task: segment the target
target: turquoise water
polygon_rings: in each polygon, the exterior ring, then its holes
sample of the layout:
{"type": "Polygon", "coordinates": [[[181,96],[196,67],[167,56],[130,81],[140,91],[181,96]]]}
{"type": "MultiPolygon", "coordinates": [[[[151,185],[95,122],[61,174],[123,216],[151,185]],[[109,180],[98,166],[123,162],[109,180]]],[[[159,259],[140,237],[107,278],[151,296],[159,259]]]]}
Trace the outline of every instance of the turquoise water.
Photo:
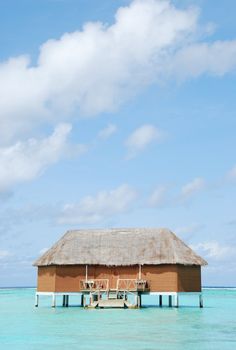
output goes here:
{"type": "MultiPolygon", "coordinates": [[[[39,308],[34,308],[34,289],[1,289],[0,294],[0,349],[29,350],[50,350],[54,349],[61,350],[87,349],[100,350],[127,350],[131,349],[138,350],[184,350],[188,349],[195,350],[213,349],[217,350],[236,349],[236,290],[216,289],[204,290],[204,309],[197,308],[198,300],[196,296],[181,297],[180,302],[182,306],[178,309],[165,307],[161,308],[155,307],[147,307],[137,310],[114,310],[109,309],[93,310],[86,310],[76,306],[68,308],[59,307],[53,310],[50,306],[50,297],[40,300],[41,304],[39,308]]],[[[144,297],[144,305],[157,303],[157,296],[144,297]]],[[[76,305],[78,301],[74,296],[70,303],[76,305]]]]}

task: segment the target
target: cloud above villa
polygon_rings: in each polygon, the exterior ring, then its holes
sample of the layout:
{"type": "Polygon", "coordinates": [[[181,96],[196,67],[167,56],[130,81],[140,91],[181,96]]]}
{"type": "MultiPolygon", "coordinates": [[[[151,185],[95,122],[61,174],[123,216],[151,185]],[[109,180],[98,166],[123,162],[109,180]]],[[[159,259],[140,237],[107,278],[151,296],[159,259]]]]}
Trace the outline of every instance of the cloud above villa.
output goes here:
{"type": "Polygon", "coordinates": [[[22,5],[22,11],[13,12],[9,1],[0,14],[1,31],[0,78],[0,271],[3,285],[9,285],[14,274],[14,283],[21,285],[21,270],[25,285],[31,285],[34,277],[28,264],[46,247],[50,247],[63,232],[71,228],[122,227],[169,227],[211,263],[203,277],[207,285],[219,280],[218,261],[223,263],[225,284],[231,284],[231,271],[235,271],[235,224],[236,172],[235,108],[236,33],[234,16],[236,5],[231,1],[215,5],[208,1],[151,0],[115,1],[101,0],[95,4],[92,0],[85,4],[82,0],[60,1],[45,0],[44,5],[39,7],[34,1],[22,5]]]}

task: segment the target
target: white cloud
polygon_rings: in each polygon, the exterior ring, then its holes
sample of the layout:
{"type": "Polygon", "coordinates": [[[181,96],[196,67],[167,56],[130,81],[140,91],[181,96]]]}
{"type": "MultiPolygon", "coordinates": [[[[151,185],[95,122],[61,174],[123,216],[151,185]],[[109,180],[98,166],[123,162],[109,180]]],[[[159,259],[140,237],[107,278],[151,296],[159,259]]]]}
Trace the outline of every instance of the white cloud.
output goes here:
{"type": "Polygon", "coordinates": [[[61,224],[87,224],[100,222],[104,220],[113,216],[113,215],[127,212],[130,208],[131,204],[134,202],[137,197],[137,193],[134,189],[129,186],[124,184],[112,190],[108,191],[102,191],[98,192],[95,196],[87,196],[81,199],[78,203],[66,204],[63,209],[60,217],[58,221],[61,224]]]}
{"type": "Polygon", "coordinates": [[[5,250],[0,250],[0,260],[4,260],[4,259],[9,257],[10,255],[11,257],[11,253],[9,251],[5,250]]]}
{"type": "Polygon", "coordinates": [[[181,192],[181,199],[185,200],[186,199],[187,199],[201,191],[205,186],[205,180],[199,177],[194,179],[193,180],[182,187],[181,192]]]}
{"type": "Polygon", "coordinates": [[[43,248],[39,251],[39,255],[43,255],[49,248],[43,248]]]}
{"type": "Polygon", "coordinates": [[[49,137],[42,139],[30,139],[25,142],[18,142],[12,146],[0,148],[0,192],[8,191],[15,184],[31,180],[39,175],[50,165],[58,161],[70,151],[70,147],[67,141],[68,136],[71,130],[71,126],[67,124],[60,124],[49,137]]]}
{"type": "Polygon", "coordinates": [[[229,180],[236,180],[236,165],[228,172],[227,177],[229,180]]]}
{"type": "Polygon", "coordinates": [[[117,126],[113,124],[108,124],[107,127],[106,127],[103,129],[98,133],[98,137],[105,140],[106,139],[107,139],[114,134],[117,130],[117,126]]]}
{"type": "Polygon", "coordinates": [[[140,127],[133,131],[126,141],[125,144],[127,148],[127,159],[129,159],[135,157],[138,153],[142,151],[150,144],[155,141],[159,141],[160,142],[163,138],[163,133],[153,125],[152,125],[147,124],[140,127]]]}
{"type": "Polygon", "coordinates": [[[157,187],[152,193],[148,199],[148,202],[149,206],[154,207],[158,207],[163,205],[166,204],[167,199],[166,197],[167,191],[167,187],[162,185],[162,186],[157,187]]]}
{"type": "Polygon", "coordinates": [[[203,228],[204,228],[204,224],[194,223],[186,226],[179,227],[174,230],[175,233],[176,231],[176,234],[191,234],[195,233],[199,231],[203,228]]]}
{"type": "Polygon", "coordinates": [[[236,251],[235,247],[230,246],[226,245],[223,245],[216,241],[208,241],[210,242],[205,242],[194,245],[191,245],[191,248],[196,251],[203,255],[207,258],[211,258],[216,260],[220,260],[231,259],[232,256],[235,256],[236,252],[236,251]]]}
{"type": "Polygon", "coordinates": [[[78,109],[85,114],[96,114],[117,109],[124,102],[145,87],[166,77],[195,77],[208,72],[217,75],[222,75],[235,68],[236,58],[236,41],[220,41],[211,43],[201,42],[196,42],[199,33],[198,22],[199,12],[197,8],[177,9],[170,1],[160,0],[135,0],[128,6],[119,8],[116,13],[114,25],[105,25],[99,22],[91,22],[84,25],[83,30],[64,34],[60,39],[47,41],[40,48],[40,53],[36,65],[32,67],[30,58],[26,55],[11,58],[0,64],[0,121],[1,125],[0,136],[1,143],[6,142],[17,135],[25,134],[42,123],[57,123],[68,118],[74,110],[80,115],[78,109]]]}
{"type": "Polygon", "coordinates": [[[215,76],[222,76],[236,68],[236,41],[218,41],[211,44],[205,43],[201,43],[191,44],[178,51],[171,61],[170,65],[171,69],[171,74],[176,76],[179,80],[183,80],[192,77],[196,78],[201,75],[206,73],[215,76]]]}
{"type": "MultiPolygon", "coordinates": [[[[178,206],[182,204],[201,191],[206,187],[206,181],[202,178],[196,178],[191,181],[183,186],[182,187],[179,194],[178,193],[175,197],[174,193],[168,193],[170,188],[165,185],[161,185],[156,188],[151,194],[148,198],[148,205],[152,207],[173,206],[173,207],[178,206]]],[[[202,225],[197,224],[193,224],[185,227],[180,227],[175,230],[180,233],[191,233],[202,227],[202,225]]]]}

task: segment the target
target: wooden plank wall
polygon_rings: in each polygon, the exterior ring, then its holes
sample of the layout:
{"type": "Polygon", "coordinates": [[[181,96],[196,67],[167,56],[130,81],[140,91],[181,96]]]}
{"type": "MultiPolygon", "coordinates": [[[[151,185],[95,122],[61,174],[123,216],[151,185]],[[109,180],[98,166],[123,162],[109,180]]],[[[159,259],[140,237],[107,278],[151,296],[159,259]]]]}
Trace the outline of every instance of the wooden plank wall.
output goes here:
{"type": "Polygon", "coordinates": [[[200,292],[201,290],[201,267],[199,266],[187,266],[179,265],[177,266],[178,272],[178,291],[181,292],[200,292]]]}
{"type": "Polygon", "coordinates": [[[142,278],[147,280],[149,283],[150,287],[150,291],[157,292],[163,291],[170,292],[176,292],[178,287],[177,274],[177,269],[176,265],[145,265],[142,269],[142,278]]]}
{"type": "Polygon", "coordinates": [[[38,270],[38,285],[37,290],[40,292],[53,292],[55,291],[56,273],[56,267],[54,266],[47,266],[45,267],[39,267],[38,270]]]}
{"type": "MultiPolygon", "coordinates": [[[[201,290],[201,268],[197,266],[167,265],[146,265],[142,267],[142,278],[149,281],[150,291],[155,292],[178,292],[196,292],[201,290]]],[[[85,279],[86,273],[85,265],[75,266],[38,267],[38,291],[72,292],[76,292],[80,291],[80,280],[85,279]]],[[[109,287],[115,289],[117,280],[118,278],[131,279],[138,279],[139,267],[137,266],[123,266],[117,267],[95,266],[88,266],[88,279],[109,279],[109,287]]]]}
{"type": "MultiPolygon", "coordinates": [[[[86,267],[81,265],[82,266],[78,266],[74,265],[76,266],[57,266],[56,269],[56,292],[76,292],[80,291],[80,280],[85,279],[86,267]]],[[[93,276],[89,275],[88,274],[88,278],[94,278],[93,276]]]]}

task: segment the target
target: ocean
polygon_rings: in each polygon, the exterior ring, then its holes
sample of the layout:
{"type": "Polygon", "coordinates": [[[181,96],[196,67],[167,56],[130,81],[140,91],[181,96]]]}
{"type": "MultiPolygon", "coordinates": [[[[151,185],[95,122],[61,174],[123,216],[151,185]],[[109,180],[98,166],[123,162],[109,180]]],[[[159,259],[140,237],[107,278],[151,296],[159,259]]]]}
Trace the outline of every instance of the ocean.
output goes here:
{"type": "Polygon", "coordinates": [[[85,350],[197,350],[231,350],[236,349],[236,289],[226,288],[216,288],[204,289],[203,293],[204,299],[204,309],[199,309],[197,296],[180,297],[180,305],[179,309],[166,307],[168,301],[164,299],[164,308],[157,307],[157,296],[147,296],[143,298],[144,307],[140,309],[111,309],[89,310],[75,306],[81,301],[74,297],[70,301],[73,306],[66,308],[59,306],[54,309],[50,307],[51,298],[40,298],[40,304],[38,308],[34,308],[34,296],[35,290],[31,288],[16,288],[14,289],[0,289],[0,350],[7,350],[74,350],[78,349],[85,350]]]}

